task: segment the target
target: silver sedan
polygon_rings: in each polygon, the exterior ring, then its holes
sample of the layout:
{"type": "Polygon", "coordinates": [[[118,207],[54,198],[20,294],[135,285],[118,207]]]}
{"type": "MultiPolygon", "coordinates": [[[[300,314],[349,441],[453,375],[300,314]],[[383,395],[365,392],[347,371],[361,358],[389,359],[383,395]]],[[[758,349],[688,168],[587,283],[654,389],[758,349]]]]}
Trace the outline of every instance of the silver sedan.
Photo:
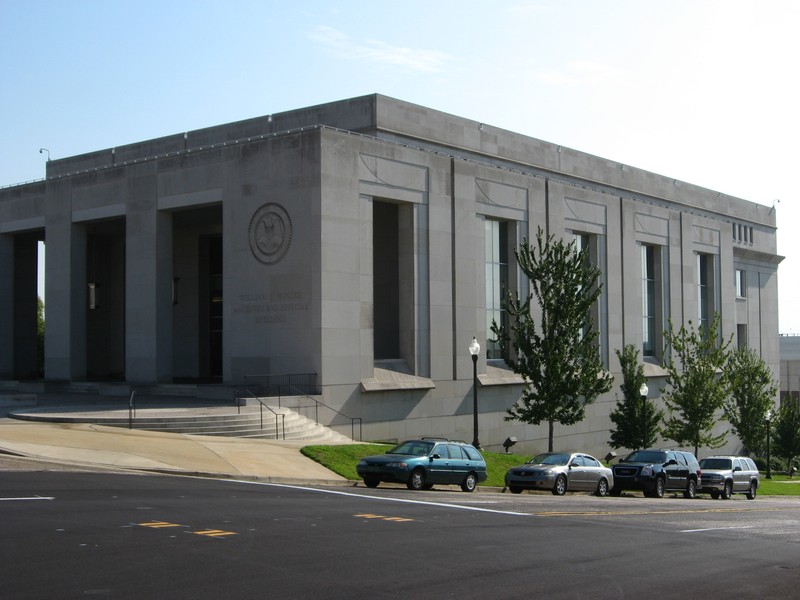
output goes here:
{"type": "Polygon", "coordinates": [[[520,493],[524,490],[550,490],[555,495],[562,495],[569,491],[592,491],[598,496],[605,496],[613,485],[613,472],[594,457],[583,453],[560,452],[539,454],[523,465],[509,469],[505,477],[505,485],[513,493],[520,493]]]}

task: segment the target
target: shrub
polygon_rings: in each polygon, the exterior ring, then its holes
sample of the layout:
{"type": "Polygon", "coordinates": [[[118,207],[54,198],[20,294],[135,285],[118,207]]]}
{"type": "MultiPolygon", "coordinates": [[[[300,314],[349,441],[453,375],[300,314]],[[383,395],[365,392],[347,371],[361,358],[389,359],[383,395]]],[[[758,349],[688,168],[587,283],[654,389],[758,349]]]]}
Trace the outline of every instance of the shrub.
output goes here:
{"type": "MultiPolygon", "coordinates": [[[[770,456],[770,467],[772,472],[785,472],[787,469],[786,461],[779,457],[770,456]]],[[[759,471],[766,472],[767,468],[767,462],[765,457],[759,457],[753,459],[757,466],[759,471]]]]}

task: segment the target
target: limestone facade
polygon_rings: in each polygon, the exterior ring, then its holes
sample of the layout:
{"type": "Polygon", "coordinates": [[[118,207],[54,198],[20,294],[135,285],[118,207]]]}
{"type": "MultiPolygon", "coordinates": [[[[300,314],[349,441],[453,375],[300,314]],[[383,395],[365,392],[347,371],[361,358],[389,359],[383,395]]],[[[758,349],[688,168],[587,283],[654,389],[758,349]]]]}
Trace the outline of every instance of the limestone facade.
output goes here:
{"type": "Polygon", "coordinates": [[[519,398],[521,383],[490,350],[489,305],[497,302],[498,286],[526,293],[528,285],[513,264],[513,246],[543,230],[590,245],[592,259],[603,271],[603,294],[595,315],[601,334],[599,352],[616,381],[611,392],[588,407],[586,420],[573,427],[556,427],[556,445],[605,455],[620,382],[615,350],[632,343],[644,351],[651,399],[663,385],[659,338],[668,321],[683,323],[719,311],[724,335],[755,348],[777,375],[779,371],[776,218],[769,207],[481,123],[377,94],[175,135],[48,162],[46,180],[0,190],[0,380],[24,380],[35,376],[36,244],[45,242],[47,316],[44,382],[104,381],[129,386],[187,381],[234,387],[248,375],[315,372],[323,404],[363,422],[363,439],[397,439],[428,434],[472,440],[472,360],[467,349],[474,335],[484,348],[478,360],[480,435],[484,448],[498,449],[507,436],[517,437],[519,453],[547,449],[547,427],[504,421],[505,410],[519,398]]]}

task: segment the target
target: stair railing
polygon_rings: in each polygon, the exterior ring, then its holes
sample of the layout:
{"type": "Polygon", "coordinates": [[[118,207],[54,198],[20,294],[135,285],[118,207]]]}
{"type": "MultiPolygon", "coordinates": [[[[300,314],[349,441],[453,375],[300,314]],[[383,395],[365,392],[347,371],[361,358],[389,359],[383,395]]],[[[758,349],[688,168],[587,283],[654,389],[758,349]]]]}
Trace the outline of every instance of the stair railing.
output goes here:
{"type": "Polygon", "coordinates": [[[290,384],[281,387],[279,390],[279,406],[282,406],[281,401],[281,396],[287,396],[298,397],[309,400],[314,404],[303,405],[299,405],[295,408],[314,408],[314,420],[319,425],[319,408],[322,407],[327,409],[346,419],[350,420],[351,428],[351,439],[359,441],[362,441],[362,425],[363,427],[362,418],[349,416],[327,405],[306,393],[290,384]],[[355,434],[356,428],[356,423],[358,427],[358,439],[355,434]]]}
{"type": "Polygon", "coordinates": [[[264,425],[264,408],[273,413],[275,420],[275,440],[279,439],[279,433],[283,434],[281,439],[286,440],[285,427],[285,414],[277,412],[267,405],[255,394],[247,388],[237,388],[236,395],[237,413],[241,414],[242,399],[246,400],[251,397],[259,403],[260,411],[260,426],[263,431],[264,425]],[[279,416],[280,418],[280,428],[279,425],[279,416]]]}
{"type": "Polygon", "coordinates": [[[134,398],[135,394],[135,390],[131,392],[129,400],[129,419],[128,417],[129,425],[129,429],[133,429],[133,421],[135,417],[136,411],[135,403],[134,398]]]}

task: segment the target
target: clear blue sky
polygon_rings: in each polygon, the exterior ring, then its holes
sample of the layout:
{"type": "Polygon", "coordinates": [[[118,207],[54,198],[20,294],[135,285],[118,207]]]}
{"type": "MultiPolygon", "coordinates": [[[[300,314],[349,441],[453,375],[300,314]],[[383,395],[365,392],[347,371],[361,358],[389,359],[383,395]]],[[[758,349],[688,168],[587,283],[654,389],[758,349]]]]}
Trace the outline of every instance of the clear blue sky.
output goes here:
{"type": "Polygon", "coordinates": [[[54,159],[212,125],[377,92],[519,132],[771,206],[778,198],[779,252],[787,257],[780,267],[781,332],[800,333],[800,314],[795,299],[800,293],[800,237],[789,229],[800,215],[795,180],[800,133],[798,77],[800,54],[800,2],[789,0],[673,0],[666,2],[636,0],[434,1],[297,2],[178,0],[0,0],[0,186],[43,178],[47,148],[54,159]]]}

